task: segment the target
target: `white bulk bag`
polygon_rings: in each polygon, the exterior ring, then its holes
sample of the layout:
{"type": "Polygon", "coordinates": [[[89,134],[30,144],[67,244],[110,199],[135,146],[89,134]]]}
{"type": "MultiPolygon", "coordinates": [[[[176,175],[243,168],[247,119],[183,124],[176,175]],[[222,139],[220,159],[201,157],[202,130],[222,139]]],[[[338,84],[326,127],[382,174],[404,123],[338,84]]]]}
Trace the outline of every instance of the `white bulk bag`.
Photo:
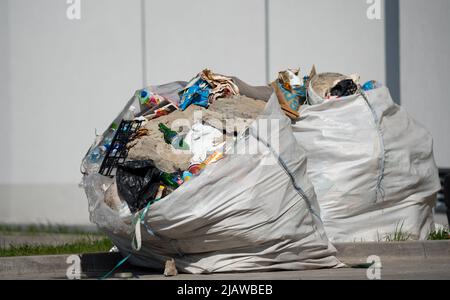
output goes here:
{"type": "Polygon", "coordinates": [[[382,241],[394,234],[402,232],[413,239],[425,239],[434,226],[432,212],[440,185],[437,168],[434,161],[432,137],[424,128],[413,120],[403,108],[393,102],[388,89],[383,87],[371,91],[335,100],[322,100],[311,87],[308,94],[317,105],[304,105],[300,111],[301,119],[293,126],[294,136],[307,153],[308,163],[308,174],[313,183],[321,209],[322,217],[328,237],[334,242],[382,241]]]}
{"type": "Polygon", "coordinates": [[[255,121],[244,136],[239,139],[235,147],[239,153],[249,140],[254,140],[261,150],[257,154],[225,155],[225,158],[208,167],[197,177],[187,182],[165,198],[150,207],[142,224],[138,225],[142,244],[138,252],[131,247],[133,227],[104,203],[105,191],[113,180],[98,174],[84,176],[84,186],[89,202],[91,218],[112,240],[123,255],[130,255],[130,262],[139,266],[161,269],[167,259],[174,258],[179,271],[191,273],[204,273],[245,271],[300,270],[336,267],[341,265],[335,256],[336,251],[327,238],[319,216],[318,205],[313,187],[306,173],[306,155],[298,145],[292,133],[290,120],[281,112],[277,98],[273,94],[260,118],[278,126],[269,126],[266,137],[260,133],[266,122],[255,121]]]}

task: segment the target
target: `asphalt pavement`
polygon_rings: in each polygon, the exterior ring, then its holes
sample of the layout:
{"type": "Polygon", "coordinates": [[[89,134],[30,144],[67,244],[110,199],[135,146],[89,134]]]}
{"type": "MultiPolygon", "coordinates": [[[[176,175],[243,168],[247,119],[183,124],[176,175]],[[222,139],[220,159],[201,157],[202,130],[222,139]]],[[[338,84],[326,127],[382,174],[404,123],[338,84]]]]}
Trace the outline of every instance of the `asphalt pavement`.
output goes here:
{"type": "MultiPolygon", "coordinates": [[[[354,266],[368,262],[368,258],[374,256],[379,259],[376,264],[369,268],[348,268],[299,271],[262,272],[201,275],[183,274],[173,277],[164,278],[162,270],[152,270],[134,267],[125,263],[109,280],[127,279],[144,280],[290,280],[368,280],[376,279],[387,280],[423,280],[450,279],[450,241],[426,241],[424,242],[370,243],[344,243],[335,245],[339,252],[338,258],[349,266],[354,266]]],[[[65,255],[25,257],[0,258],[0,279],[67,279],[67,271],[77,259],[80,263],[80,279],[99,279],[114,267],[123,258],[117,253],[97,253],[99,254],[65,255]]]]}

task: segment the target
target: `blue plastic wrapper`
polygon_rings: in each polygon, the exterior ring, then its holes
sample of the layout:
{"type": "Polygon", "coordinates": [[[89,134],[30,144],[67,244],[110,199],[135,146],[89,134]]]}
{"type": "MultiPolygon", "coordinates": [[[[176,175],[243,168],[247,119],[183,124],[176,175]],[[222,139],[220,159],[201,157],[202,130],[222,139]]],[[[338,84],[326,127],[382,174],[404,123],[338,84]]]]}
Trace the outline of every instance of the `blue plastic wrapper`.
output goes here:
{"type": "Polygon", "coordinates": [[[362,86],[362,88],[364,91],[368,91],[382,87],[382,84],[374,80],[371,80],[367,82],[362,86]]]}
{"type": "Polygon", "coordinates": [[[278,82],[278,86],[281,91],[283,94],[286,101],[289,105],[292,110],[297,111],[300,109],[300,106],[304,105],[306,101],[306,86],[304,85],[297,87],[292,88],[292,90],[289,90],[284,87],[280,82],[278,82]]]}
{"type": "Polygon", "coordinates": [[[209,97],[211,88],[207,82],[200,78],[197,82],[188,88],[181,94],[181,98],[179,107],[184,111],[188,107],[193,104],[203,107],[209,107],[209,97]]]}

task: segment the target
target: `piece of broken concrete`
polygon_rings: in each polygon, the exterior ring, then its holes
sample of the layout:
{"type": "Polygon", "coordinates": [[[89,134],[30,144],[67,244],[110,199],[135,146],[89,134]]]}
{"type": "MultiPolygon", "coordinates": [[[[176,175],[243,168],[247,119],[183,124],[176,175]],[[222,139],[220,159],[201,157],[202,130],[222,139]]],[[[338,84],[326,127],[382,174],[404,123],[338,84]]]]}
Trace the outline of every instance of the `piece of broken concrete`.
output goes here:
{"type": "Polygon", "coordinates": [[[165,143],[162,134],[159,130],[158,124],[162,123],[176,131],[186,134],[195,122],[202,122],[218,129],[222,131],[226,130],[226,136],[224,136],[224,140],[235,134],[235,130],[239,134],[257,118],[262,112],[266,106],[266,102],[249,98],[244,96],[232,96],[234,97],[219,99],[211,104],[208,109],[193,105],[189,106],[185,111],[177,110],[168,115],[160,117],[156,119],[148,121],[144,126],[148,134],[133,141],[128,144],[129,151],[128,156],[128,160],[152,160],[157,168],[168,173],[173,173],[179,171],[187,170],[193,155],[190,151],[175,150],[172,146],[165,143]]]}
{"type": "Polygon", "coordinates": [[[172,260],[167,260],[165,263],[164,276],[168,277],[173,276],[177,276],[178,274],[177,267],[176,269],[176,264],[174,259],[170,259],[172,260]]]}

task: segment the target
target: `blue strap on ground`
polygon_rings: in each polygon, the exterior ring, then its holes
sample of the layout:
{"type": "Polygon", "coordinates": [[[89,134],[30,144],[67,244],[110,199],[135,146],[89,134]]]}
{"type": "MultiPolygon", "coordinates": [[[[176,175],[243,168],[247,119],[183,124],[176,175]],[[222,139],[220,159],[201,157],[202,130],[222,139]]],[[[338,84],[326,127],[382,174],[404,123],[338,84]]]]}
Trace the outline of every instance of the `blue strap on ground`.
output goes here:
{"type": "MultiPolygon", "coordinates": [[[[123,264],[130,258],[132,254],[131,253],[128,255],[123,259],[110,271],[102,277],[101,276],[100,280],[103,280],[107,278],[123,264]]],[[[143,212],[140,216],[139,219],[140,222],[143,222],[150,206],[156,202],[157,202],[162,199],[160,198],[154,200],[149,202],[145,208],[143,212]]],[[[137,220],[136,220],[132,223],[134,224],[137,220]]]]}
{"type": "Polygon", "coordinates": [[[123,264],[131,257],[131,254],[128,255],[119,262],[111,271],[106,274],[101,278],[99,279],[102,280],[103,280],[107,278],[116,270],[123,264]]]}

